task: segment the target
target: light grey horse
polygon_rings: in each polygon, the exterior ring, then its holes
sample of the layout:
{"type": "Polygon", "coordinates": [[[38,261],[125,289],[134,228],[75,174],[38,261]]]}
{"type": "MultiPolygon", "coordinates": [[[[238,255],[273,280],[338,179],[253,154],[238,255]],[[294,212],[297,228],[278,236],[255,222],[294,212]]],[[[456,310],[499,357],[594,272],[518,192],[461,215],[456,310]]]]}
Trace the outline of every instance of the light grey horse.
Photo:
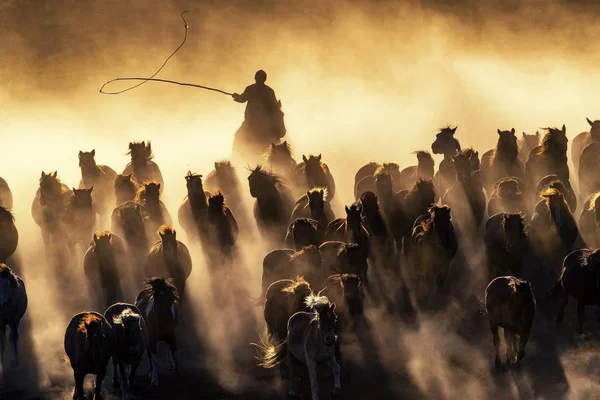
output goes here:
{"type": "Polygon", "coordinates": [[[0,263],[0,359],[3,364],[3,359],[5,343],[6,329],[7,324],[10,328],[10,334],[9,339],[12,346],[12,365],[16,366],[19,362],[18,355],[18,327],[21,319],[26,312],[28,300],[24,283],[22,279],[14,274],[14,273],[6,264],[0,263]]]}
{"type": "Polygon", "coordinates": [[[335,304],[330,302],[328,297],[312,294],[305,298],[305,305],[313,312],[298,312],[291,316],[288,322],[288,332],[285,340],[276,345],[266,345],[266,347],[259,347],[262,352],[259,365],[268,368],[273,368],[286,358],[290,369],[290,396],[298,395],[297,384],[297,379],[303,364],[307,368],[311,386],[312,400],[319,400],[319,387],[317,377],[317,362],[328,362],[334,377],[334,387],[332,393],[332,398],[341,395],[340,367],[335,357],[335,346],[336,338],[335,331],[337,316],[335,312],[335,304]]]}

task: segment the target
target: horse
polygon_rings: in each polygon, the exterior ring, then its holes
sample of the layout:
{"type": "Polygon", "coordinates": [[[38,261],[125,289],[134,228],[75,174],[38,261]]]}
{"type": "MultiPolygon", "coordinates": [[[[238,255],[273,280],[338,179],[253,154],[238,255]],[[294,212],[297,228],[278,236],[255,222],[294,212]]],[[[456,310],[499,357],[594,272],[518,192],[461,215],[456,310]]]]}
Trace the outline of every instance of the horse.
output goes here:
{"type": "Polygon", "coordinates": [[[297,312],[309,310],[305,304],[305,298],[312,293],[310,285],[302,276],[297,276],[295,280],[284,279],[273,282],[266,290],[263,315],[266,323],[266,337],[269,342],[274,343],[278,343],[287,337],[287,324],[290,317],[297,312]]]}
{"type": "Polygon", "coordinates": [[[71,319],[66,329],[64,337],[64,348],[74,372],[75,382],[75,388],[73,398],[79,400],[86,400],[83,385],[84,379],[87,374],[96,374],[95,393],[95,399],[102,399],[102,383],[106,374],[107,365],[114,351],[114,337],[112,328],[108,322],[101,314],[89,311],[77,314],[71,319]]]}
{"type": "Polygon", "coordinates": [[[353,274],[358,276],[362,282],[368,282],[367,274],[368,270],[368,260],[363,251],[358,244],[354,243],[349,244],[337,241],[329,241],[322,244],[319,248],[320,253],[324,270],[329,274],[353,274]]]}
{"type": "Polygon", "coordinates": [[[594,142],[586,146],[581,153],[579,160],[578,173],[580,198],[585,199],[591,193],[600,190],[600,178],[597,172],[600,165],[600,142],[594,142]]]}
{"type": "Polygon", "coordinates": [[[540,259],[550,268],[549,272],[555,276],[559,274],[560,263],[567,254],[571,252],[576,241],[579,235],[579,229],[562,193],[558,190],[553,188],[549,188],[541,193],[542,200],[537,204],[530,224],[529,235],[533,248],[540,259]]]}
{"type": "Polygon", "coordinates": [[[172,218],[165,205],[160,198],[160,192],[161,184],[155,181],[145,181],[138,191],[134,200],[136,202],[143,206],[145,220],[147,221],[146,228],[151,232],[155,232],[161,225],[172,225],[173,221],[172,218]]]}
{"type": "Polygon", "coordinates": [[[481,168],[486,190],[490,192],[496,182],[505,177],[513,176],[521,179],[525,178],[524,166],[518,158],[519,149],[514,127],[510,130],[503,130],[497,129],[498,136],[498,141],[496,147],[482,156],[482,163],[481,168]]]}
{"type": "Polygon", "coordinates": [[[571,156],[573,164],[576,169],[576,173],[579,174],[578,169],[580,165],[580,157],[584,149],[589,145],[593,143],[600,143],[600,120],[595,120],[593,121],[588,118],[585,119],[590,126],[590,130],[579,134],[573,139],[571,150],[571,156]]]}
{"type": "Polygon", "coordinates": [[[269,240],[276,244],[283,243],[288,224],[289,218],[294,207],[294,202],[290,189],[284,185],[280,176],[265,170],[260,166],[256,166],[251,172],[248,178],[250,193],[252,197],[256,199],[254,206],[254,216],[260,233],[264,238],[269,240]]]}
{"type": "Polygon", "coordinates": [[[264,256],[262,265],[261,296],[265,293],[269,285],[279,279],[285,279],[289,278],[288,273],[290,269],[289,267],[291,258],[295,253],[295,251],[291,249],[277,249],[271,251],[264,256]]]}
{"type": "Polygon", "coordinates": [[[185,177],[187,190],[187,194],[178,211],[178,219],[179,223],[185,232],[190,241],[198,243],[202,241],[206,236],[207,232],[207,224],[208,198],[211,194],[203,189],[202,175],[192,173],[191,171],[188,171],[185,177]]]}
{"type": "Polygon", "coordinates": [[[362,194],[360,200],[362,208],[361,214],[362,218],[362,222],[369,235],[371,244],[371,257],[374,263],[380,267],[384,267],[389,268],[389,265],[394,262],[395,254],[395,244],[393,235],[391,234],[384,218],[379,208],[378,198],[375,193],[369,191],[362,194]]]}
{"type": "Polygon", "coordinates": [[[278,365],[285,359],[289,365],[291,386],[289,392],[290,397],[298,394],[297,379],[303,364],[307,368],[311,386],[312,400],[319,400],[319,389],[316,366],[317,362],[326,361],[333,372],[334,382],[332,397],[338,397],[341,393],[340,373],[341,369],[335,357],[335,347],[336,337],[335,333],[337,317],[335,312],[336,306],[325,297],[312,294],[306,298],[305,303],[313,312],[298,312],[288,319],[287,338],[283,341],[276,345],[271,344],[260,348],[259,365],[265,368],[272,368],[278,365]]]}
{"type": "Polygon", "coordinates": [[[144,280],[144,287],[137,296],[135,302],[136,307],[141,310],[148,329],[149,337],[147,352],[151,367],[151,386],[159,386],[158,373],[158,369],[157,346],[158,342],[163,341],[169,346],[168,361],[169,365],[169,369],[179,376],[179,355],[175,330],[178,323],[179,315],[179,294],[177,288],[170,279],[155,277],[144,280]]]}
{"type": "Polygon", "coordinates": [[[76,248],[78,244],[82,254],[86,250],[91,239],[93,230],[96,223],[96,216],[95,205],[92,197],[93,187],[86,189],[73,189],[73,195],[66,206],[64,217],[64,224],[67,230],[67,242],[72,255],[76,255],[76,248]]]}
{"type": "Polygon", "coordinates": [[[566,135],[566,128],[564,124],[561,129],[555,128],[546,128],[546,132],[541,145],[531,150],[528,157],[525,167],[525,172],[532,186],[546,175],[553,174],[557,175],[562,182],[569,182],[569,169],[567,163],[567,149],[568,139],[566,135]]]}
{"type": "Polygon", "coordinates": [[[392,179],[393,183],[394,193],[401,190],[400,186],[401,182],[400,167],[397,163],[391,162],[381,164],[374,162],[370,162],[359,169],[355,175],[354,188],[354,192],[355,200],[358,200],[363,192],[369,190],[374,191],[375,175],[379,172],[384,171],[388,173],[392,179]]]}
{"type": "Polygon", "coordinates": [[[561,274],[558,280],[547,296],[551,300],[559,298],[558,312],[556,318],[556,324],[562,324],[563,320],[564,311],[568,303],[569,295],[577,300],[577,320],[576,329],[577,333],[582,334],[585,317],[585,307],[589,305],[600,305],[600,250],[594,250],[587,248],[572,251],[563,261],[561,274]]]}
{"type": "Polygon", "coordinates": [[[125,241],[129,258],[129,264],[135,281],[137,281],[142,278],[144,265],[144,261],[148,253],[150,246],[145,223],[143,207],[139,203],[133,202],[127,202],[118,206],[113,212],[111,220],[112,220],[110,231],[115,233],[125,241]]]}
{"type": "Polygon", "coordinates": [[[416,155],[418,163],[414,166],[407,167],[400,171],[400,181],[396,187],[400,190],[410,189],[418,180],[433,180],[434,178],[435,170],[434,172],[435,162],[429,151],[420,150],[412,153],[416,155]]]}
{"type": "Polygon", "coordinates": [[[325,227],[335,218],[333,211],[329,202],[327,188],[312,188],[306,192],[306,194],[296,201],[295,205],[290,218],[290,223],[300,218],[309,218],[315,220],[325,227]]]}
{"type": "Polygon", "coordinates": [[[375,193],[378,198],[378,203],[382,213],[387,222],[390,223],[390,220],[396,208],[396,205],[394,199],[394,187],[391,175],[382,168],[376,172],[374,177],[375,181],[375,193]]]}
{"type": "Polygon", "coordinates": [[[291,223],[288,228],[284,244],[285,246],[299,250],[306,246],[312,245],[316,246],[320,246],[323,241],[325,233],[325,229],[318,221],[308,218],[298,218],[291,223]]]}
{"type": "Polygon", "coordinates": [[[475,232],[482,223],[485,212],[487,201],[482,185],[477,176],[477,170],[474,169],[472,155],[464,151],[452,158],[455,164],[456,174],[455,183],[448,189],[443,198],[443,202],[449,205],[457,211],[454,216],[460,230],[467,232],[475,232]]]}
{"type": "Polygon", "coordinates": [[[4,180],[1,176],[0,179],[0,206],[2,206],[9,210],[12,210],[13,206],[13,196],[9,186],[5,179],[4,180]]]}
{"type": "Polygon", "coordinates": [[[536,303],[531,284],[527,281],[521,280],[513,276],[503,276],[493,279],[485,289],[485,308],[493,338],[493,342],[495,349],[495,367],[499,368],[502,364],[500,356],[500,340],[497,328],[502,327],[504,331],[504,339],[506,346],[506,366],[519,366],[525,355],[525,350],[528,340],[536,308],[536,303]]]}
{"type": "Polygon", "coordinates": [[[79,184],[79,189],[84,189],[94,187],[97,189],[92,193],[96,211],[102,220],[107,214],[115,200],[112,196],[116,177],[117,175],[115,171],[106,165],[97,165],[95,159],[95,148],[90,152],[79,151],[79,165],[82,177],[79,184]]]}
{"type": "Polygon", "coordinates": [[[490,279],[500,276],[509,275],[518,276],[521,268],[522,263],[529,248],[529,244],[525,230],[524,218],[521,214],[499,213],[492,216],[487,220],[485,228],[485,240],[488,268],[488,272],[490,279]]]}
{"type": "Polygon", "coordinates": [[[66,234],[63,220],[67,203],[72,198],[73,193],[69,187],[62,183],[58,177],[56,172],[46,174],[42,171],[38,189],[32,203],[31,211],[34,220],[41,230],[43,241],[46,246],[52,244],[64,242],[66,244],[65,238],[66,234]]]}
{"type": "Polygon", "coordinates": [[[433,298],[432,293],[441,293],[448,274],[450,263],[456,255],[458,247],[457,239],[452,222],[451,209],[446,206],[434,206],[429,209],[429,216],[417,224],[413,230],[411,241],[411,257],[414,273],[415,285],[417,300],[425,294],[429,301],[433,298]]]}
{"type": "Polygon", "coordinates": [[[213,265],[221,265],[232,261],[233,257],[233,250],[237,242],[239,230],[236,220],[232,212],[225,205],[225,201],[222,193],[218,191],[215,194],[210,196],[208,200],[207,222],[208,224],[208,239],[209,245],[205,249],[208,253],[213,265]]]}
{"type": "Polygon", "coordinates": [[[139,189],[140,185],[132,174],[123,175],[121,174],[116,175],[113,186],[116,200],[115,207],[129,201],[134,201],[135,198],[139,189]]]}
{"type": "Polygon", "coordinates": [[[335,181],[327,165],[322,161],[322,154],[317,155],[319,156],[309,155],[308,159],[304,154],[302,157],[304,161],[297,166],[297,171],[298,175],[304,177],[307,185],[307,190],[316,187],[323,187],[327,189],[329,201],[333,200],[336,190],[335,181]]]}
{"type": "Polygon", "coordinates": [[[345,206],[346,218],[338,218],[329,223],[326,230],[325,237],[325,241],[339,241],[349,243],[357,243],[367,258],[370,255],[371,243],[370,235],[362,222],[362,211],[363,209],[361,205],[353,205],[350,207],[345,206]]]}
{"type": "Polygon", "coordinates": [[[556,189],[561,192],[564,196],[571,210],[576,210],[578,203],[577,197],[569,182],[568,181],[564,182],[556,175],[547,175],[539,181],[536,188],[536,192],[538,196],[548,188],[552,188],[556,189]]]}
{"type": "Polygon", "coordinates": [[[524,192],[523,194],[525,183],[517,177],[504,177],[496,183],[487,203],[488,214],[490,217],[499,213],[527,213],[530,209],[530,202],[524,192]]]}
{"type": "Polygon", "coordinates": [[[161,193],[164,188],[164,182],[162,174],[157,164],[151,160],[155,157],[152,152],[151,142],[141,141],[143,142],[129,142],[129,150],[127,154],[131,156],[131,161],[127,165],[122,173],[122,175],[132,174],[135,179],[139,182],[154,181],[160,184],[161,193]]]}
{"type": "Polygon", "coordinates": [[[106,309],[104,316],[113,329],[114,335],[114,353],[112,354],[113,368],[113,375],[112,382],[114,388],[120,388],[120,383],[118,378],[117,365],[119,368],[120,374],[125,388],[133,387],[136,371],[141,362],[143,355],[147,348],[149,343],[149,332],[141,312],[135,305],[126,303],[115,303],[106,309]]]}
{"type": "Polygon", "coordinates": [[[297,161],[292,157],[291,147],[286,140],[279,144],[271,143],[265,154],[266,166],[272,171],[287,179],[289,181],[294,181],[296,177],[297,161]]]}
{"type": "Polygon", "coordinates": [[[584,205],[579,218],[579,225],[581,233],[587,244],[592,248],[596,248],[600,247],[600,191],[597,191],[589,196],[584,205]]]}
{"type": "Polygon", "coordinates": [[[6,263],[9,257],[11,257],[15,252],[17,248],[19,240],[19,235],[14,221],[14,217],[10,211],[5,207],[0,205],[0,263],[6,263]]]}
{"type": "Polygon", "coordinates": [[[455,176],[456,174],[452,157],[458,154],[461,150],[460,143],[454,136],[458,127],[445,126],[447,127],[442,127],[436,135],[436,140],[432,143],[431,147],[433,154],[443,154],[444,158],[439,166],[438,171],[435,175],[436,189],[437,187],[439,193],[445,193],[448,188],[455,182],[455,176]]]}
{"type": "Polygon", "coordinates": [[[19,335],[18,332],[19,324],[27,309],[28,300],[25,286],[23,280],[19,277],[4,263],[0,263],[0,363],[4,364],[4,352],[6,332],[6,326],[10,328],[9,340],[11,345],[12,355],[12,365],[16,367],[19,363],[18,342],[19,335]]]}
{"type": "Polygon", "coordinates": [[[107,231],[99,231],[93,235],[93,239],[83,258],[83,270],[86,277],[89,292],[94,296],[95,305],[105,307],[116,302],[118,298],[123,296],[123,291],[120,284],[121,280],[124,279],[129,271],[127,253],[125,245],[121,238],[107,231]]]}
{"type": "Polygon", "coordinates": [[[538,131],[534,134],[528,134],[524,132],[522,133],[522,137],[518,139],[517,146],[518,144],[519,153],[518,158],[524,166],[528,156],[531,150],[536,147],[540,145],[540,135],[538,131]]]}
{"type": "Polygon", "coordinates": [[[192,271],[192,261],[190,253],[186,245],[176,239],[176,232],[172,227],[166,226],[162,226],[157,233],[161,240],[153,245],[147,256],[144,270],[146,276],[165,276],[171,278],[181,298],[184,298],[186,282],[192,271]]]}

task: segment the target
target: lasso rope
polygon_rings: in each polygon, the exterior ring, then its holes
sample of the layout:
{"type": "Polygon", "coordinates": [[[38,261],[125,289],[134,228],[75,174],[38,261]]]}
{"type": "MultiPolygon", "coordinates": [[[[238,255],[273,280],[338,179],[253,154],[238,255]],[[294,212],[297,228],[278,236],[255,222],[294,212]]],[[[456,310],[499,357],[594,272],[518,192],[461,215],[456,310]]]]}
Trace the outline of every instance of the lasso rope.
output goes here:
{"type": "Polygon", "coordinates": [[[183,47],[187,39],[188,29],[188,25],[184,15],[187,11],[182,11],[181,16],[184,23],[185,30],[184,37],[181,43],[163,63],[155,73],[148,78],[134,77],[121,77],[110,80],[103,84],[99,92],[103,94],[115,95],[123,93],[134,89],[149,81],[168,83],[199,88],[217,92],[227,95],[233,95],[222,90],[195,84],[181,82],[170,80],[154,78],[165,66],[170,59],[183,47]],[[135,85],[119,91],[113,92],[104,91],[105,86],[116,81],[143,81],[135,85]]]}

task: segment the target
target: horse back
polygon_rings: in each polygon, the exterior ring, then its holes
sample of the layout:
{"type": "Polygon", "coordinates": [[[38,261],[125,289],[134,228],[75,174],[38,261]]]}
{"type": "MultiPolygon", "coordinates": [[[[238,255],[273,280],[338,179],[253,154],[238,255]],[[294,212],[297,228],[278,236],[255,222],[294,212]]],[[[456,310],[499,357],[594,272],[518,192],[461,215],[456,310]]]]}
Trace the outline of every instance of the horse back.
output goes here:
{"type": "Polygon", "coordinates": [[[341,241],[345,241],[345,237],[346,219],[344,218],[337,218],[329,223],[326,229],[325,234],[325,240],[330,241],[334,241],[338,240],[341,241]]]}

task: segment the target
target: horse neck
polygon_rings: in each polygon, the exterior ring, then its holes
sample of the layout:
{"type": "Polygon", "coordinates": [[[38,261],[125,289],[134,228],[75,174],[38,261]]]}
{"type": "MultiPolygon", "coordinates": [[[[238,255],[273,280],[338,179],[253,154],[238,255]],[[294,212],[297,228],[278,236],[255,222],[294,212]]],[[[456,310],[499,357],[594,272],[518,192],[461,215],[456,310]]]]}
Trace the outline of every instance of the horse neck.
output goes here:
{"type": "Polygon", "coordinates": [[[547,158],[549,158],[552,162],[565,163],[566,163],[567,159],[566,152],[563,148],[559,148],[557,145],[550,143],[548,147],[546,149],[544,153],[545,156],[547,152],[547,158]]]}
{"type": "Polygon", "coordinates": [[[97,177],[101,174],[101,170],[100,169],[94,161],[94,165],[87,165],[81,166],[82,178],[84,182],[93,181],[93,179],[97,177]]]}
{"type": "Polygon", "coordinates": [[[441,226],[435,223],[435,219],[432,223],[431,229],[432,229],[435,236],[440,242],[443,245],[449,244],[452,235],[451,234],[450,223],[444,226],[441,226]]]}
{"type": "Polygon", "coordinates": [[[417,166],[417,178],[420,179],[429,179],[433,178],[434,174],[434,167],[433,165],[420,162],[417,166]]]}
{"type": "Polygon", "coordinates": [[[326,181],[326,177],[325,170],[324,172],[322,165],[320,168],[313,170],[309,173],[309,171],[305,169],[305,173],[307,182],[309,186],[326,186],[327,182],[326,181]]]}
{"type": "Polygon", "coordinates": [[[257,196],[256,200],[258,204],[260,210],[264,213],[269,213],[269,211],[274,212],[277,216],[281,211],[281,201],[278,190],[274,189],[274,190],[267,192],[262,192],[261,195],[257,196]]]}
{"type": "Polygon", "coordinates": [[[167,265],[179,265],[178,248],[178,244],[179,243],[175,242],[173,251],[165,251],[164,241],[162,244],[161,242],[161,248],[164,260],[167,265]]]}
{"type": "Polygon", "coordinates": [[[310,206],[310,202],[309,204],[309,209],[312,220],[313,219],[317,221],[322,224],[324,223],[326,219],[325,212],[325,204],[321,207],[314,208],[310,206]]]}

